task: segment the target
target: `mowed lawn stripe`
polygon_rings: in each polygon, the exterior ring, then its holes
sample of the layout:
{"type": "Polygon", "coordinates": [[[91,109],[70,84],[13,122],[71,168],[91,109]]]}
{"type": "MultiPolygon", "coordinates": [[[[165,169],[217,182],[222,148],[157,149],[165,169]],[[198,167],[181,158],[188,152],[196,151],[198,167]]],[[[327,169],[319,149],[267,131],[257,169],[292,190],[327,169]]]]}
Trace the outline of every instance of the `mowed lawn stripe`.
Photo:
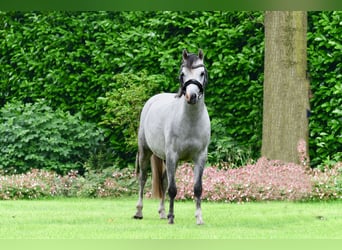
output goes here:
{"type": "Polygon", "coordinates": [[[176,201],[175,206],[175,225],[168,225],[166,220],[160,220],[157,212],[159,201],[145,198],[144,207],[144,220],[131,219],[135,211],[136,198],[94,199],[70,199],[33,200],[0,201],[0,238],[5,239],[196,239],[323,239],[342,238],[342,201],[320,202],[274,202],[234,204],[207,202],[202,202],[203,216],[205,224],[201,226],[197,225],[194,217],[195,205],[193,201],[176,201]]]}

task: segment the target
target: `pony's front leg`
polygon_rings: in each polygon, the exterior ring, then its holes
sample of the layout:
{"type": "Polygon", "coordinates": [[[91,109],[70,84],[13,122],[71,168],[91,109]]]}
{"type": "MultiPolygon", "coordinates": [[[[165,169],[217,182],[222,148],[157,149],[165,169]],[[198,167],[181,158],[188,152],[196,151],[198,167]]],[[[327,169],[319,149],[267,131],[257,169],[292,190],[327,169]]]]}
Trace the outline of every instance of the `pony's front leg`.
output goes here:
{"type": "Polygon", "coordinates": [[[167,173],[168,185],[168,193],[170,200],[169,209],[169,213],[167,217],[169,221],[169,224],[174,224],[174,200],[177,194],[176,182],[175,181],[175,176],[177,161],[176,161],[172,159],[167,159],[166,162],[167,173]]]}
{"type": "Polygon", "coordinates": [[[194,177],[194,195],[196,199],[196,209],[195,213],[196,221],[197,225],[201,225],[205,223],[204,222],[202,216],[201,204],[202,186],[202,177],[204,169],[205,162],[206,161],[202,159],[197,162],[195,162],[194,177]]]}

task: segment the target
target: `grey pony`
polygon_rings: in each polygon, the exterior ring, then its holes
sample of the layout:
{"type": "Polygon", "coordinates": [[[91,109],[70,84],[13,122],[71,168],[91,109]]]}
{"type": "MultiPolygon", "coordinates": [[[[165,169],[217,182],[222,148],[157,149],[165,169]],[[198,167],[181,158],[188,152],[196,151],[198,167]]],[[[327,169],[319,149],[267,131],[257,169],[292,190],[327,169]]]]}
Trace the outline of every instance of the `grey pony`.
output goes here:
{"type": "Polygon", "coordinates": [[[138,219],[142,219],[144,187],[147,179],[148,168],[151,162],[152,172],[152,183],[153,195],[161,199],[159,210],[160,218],[164,219],[168,218],[169,225],[174,223],[174,202],[177,192],[175,177],[176,168],[179,161],[193,161],[195,166],[194,169],[194,194],[196,201],[196,208],[195,215],[197,224],[203,224],[201,205],[202,183],[202,177],[207,157],[208,146],[210,141],[210,120],[204,100],[204,91],[208,80],[208,76],[206,68],[204,64],[204,55],[202,50],[199,50],[198,55],[188,53],[185,49],[182,54],[182,61],[179,78],[180,82],[180,87],[177,94],[171,93],[164,93],[153,96],[146,102],[141,113],[138,135],[138,145],[137,164],[139,168],[139,198],[136,207],[137,211],[133,218],[138,219]],[[170,198],[169,211],[167,217],[165,211],[165,202],[166,190],[170,198]]]}

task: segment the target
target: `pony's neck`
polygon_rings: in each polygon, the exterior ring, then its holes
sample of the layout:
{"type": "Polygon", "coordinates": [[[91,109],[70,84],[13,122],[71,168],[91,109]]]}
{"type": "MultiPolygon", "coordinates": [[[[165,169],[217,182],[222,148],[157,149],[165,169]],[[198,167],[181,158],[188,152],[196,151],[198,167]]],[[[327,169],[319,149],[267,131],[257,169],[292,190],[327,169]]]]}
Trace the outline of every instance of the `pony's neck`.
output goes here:
{"type": "Polygon", "coordinates": [[[182,107],[183,115],[188,119],[193,120],[197,120],[200,115],[202,115],[203,111],[203,110],[205,107],[204,99],[204,95],[200,98],[196,104],[188,104],[184,97],[182,99],[183,103],[182,107]]]}

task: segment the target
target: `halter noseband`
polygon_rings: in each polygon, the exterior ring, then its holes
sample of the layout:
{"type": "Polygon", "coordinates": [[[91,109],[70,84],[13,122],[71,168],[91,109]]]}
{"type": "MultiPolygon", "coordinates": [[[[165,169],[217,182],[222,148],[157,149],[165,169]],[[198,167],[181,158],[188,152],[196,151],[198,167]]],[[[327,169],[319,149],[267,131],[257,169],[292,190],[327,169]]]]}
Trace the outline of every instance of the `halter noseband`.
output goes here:
{"type": "MultiPolygon", "coordinates": [[[[182,82],[181,90],[179,94],[179,97],[186,94],[186,89],[190,84],[194,84],[195,85],[199,88],[200,92],[200,94],[199,98],[201,98],[204,92],[204,87],[202,86],[206,83],[204,81],[203,85],[198,81],[194,79],[190,79],[184,83],[182,82]]],[[[190,69],[196,69],[200,67],[204,67],[205,71],[206,71],[205,65],[203,64],[199,64],[195,66],[190,67],[192,68],[190,69]]],[[[186,67],[184,64],[181,67],[181,68],[186,67]]]]}
{"type": "Polygon", "coordinates": [[[199,81],[193,79],[189,79],[191,80],[186,81],[183,85],[181,89],[181,95],[185,95],[186,91],[186,89],[190,84],[194,84],[195,85],[199,88],[200,92],[200,97],[202,96],[204,91],[203,86],[199,81]]]}

